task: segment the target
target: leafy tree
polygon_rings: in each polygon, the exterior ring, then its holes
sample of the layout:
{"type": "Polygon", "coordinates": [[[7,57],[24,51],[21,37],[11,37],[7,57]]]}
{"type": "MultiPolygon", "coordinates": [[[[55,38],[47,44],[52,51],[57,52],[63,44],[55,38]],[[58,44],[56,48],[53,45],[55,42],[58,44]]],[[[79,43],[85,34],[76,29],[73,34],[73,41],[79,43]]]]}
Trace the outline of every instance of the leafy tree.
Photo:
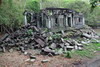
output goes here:
{"type": "Polygon", "coordinates": [[[39,12],[40,8],[40,6],[39,1],[35,0],[31,0],[33,1],[28,1],[26,4],[26,5],[25,9],[32,10],[36,12],[39,12]]]}
{"type": "Polygon", "coordinates": [[[94,8],[97,7],[97,6],[100,2],[100,0],[90,0],[90,1],[92,12],[94,8]]]}
{"type": "Polygon", "coordinates": [[[8,28],[6,29],[10,28],[14,29],[12,28],[18,28],[22,23],[22,16],[23,18],[22,12],[23,12],[20,8],[15,2],[14,4],[14,0],[3,0],[2,3],[2,5],[0,7],[0,25],[6,26],[8,28]]]}
{"type": "Polygon", "coordinates": [[[99,20],[100,16],[100,11],[99,13],[100,9],[99,7],[96,7],[92,13],[90,12],[91,10],[91,5],[86,3],[87,2],[79,1],[72,1],[74,2],[70,2],[69,4],[66,4],[65,8],[73,9],[79,12],[83,13],[83,14],[85,18],[86,24],[91,25],[97,25],[95,24],[100,23],[98,20],[99,20]]]}

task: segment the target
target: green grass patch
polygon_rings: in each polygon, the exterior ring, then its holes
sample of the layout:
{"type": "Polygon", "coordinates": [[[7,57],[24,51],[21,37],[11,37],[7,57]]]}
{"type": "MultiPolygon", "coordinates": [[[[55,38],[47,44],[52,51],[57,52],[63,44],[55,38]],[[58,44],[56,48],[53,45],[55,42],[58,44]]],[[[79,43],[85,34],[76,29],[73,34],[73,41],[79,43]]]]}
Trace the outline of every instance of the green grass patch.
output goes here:
{"type": "Polygon", "coordinates": [[[87,45],[84,45],[84,49],[80,51],[80,50],[71,51],[70,53],[72,57],[77,56],[75,57],[85,58],[85,57],[89,58],[93,58],[95,56],[94,52],[96,51],[100,51],[100,43],[91,43],[87,45]]]}
{"type": "Polygon", "coordinates": [[[69,38],[64,38],[64,40],[69,40],[69,38]]]}
{"type": "Polygon", "coordinates": [[[96,51],[100,51],[100,43],[91,44],[94,46],[94,47],[96,51]]]}
{"type": "Polygon", "coordinates": [[[61,38],[61,34],[55,34],[51,36],[53,37],[51,38],[61,38]]]}
{"type": "Polygon", "coordinates": [[[70,55],[72,55],[70,51],[66,52],[64,52],[64,57],[68,58],[72,58],[72,56],[70,55]]]}

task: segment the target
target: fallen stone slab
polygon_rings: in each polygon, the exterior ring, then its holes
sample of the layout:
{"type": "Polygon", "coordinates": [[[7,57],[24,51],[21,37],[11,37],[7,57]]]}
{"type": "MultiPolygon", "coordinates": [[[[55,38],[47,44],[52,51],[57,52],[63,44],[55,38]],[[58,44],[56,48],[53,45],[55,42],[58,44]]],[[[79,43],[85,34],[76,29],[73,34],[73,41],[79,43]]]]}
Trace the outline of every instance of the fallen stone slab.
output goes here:
{"type": "Polygon", "coordinates": [[[44,52],[48,54],[50,53],[54,55],[55,55],[55,51],[50,49],[49,47],[46,47],[42,49],[42,52],[44,52]]]}
{"type": "Polygon", "coordinates": [[[40,62],[45,63],[46,63],[50,61],[50,59],[45,59],[47,60],[43,60],[40,62]]]}
{"type": "Polygon", "coordinates": [[[31,63],[35,62],[37,60],[35,59],[27,59],[24,61],[31,63]]]}
{"type": "Polygon", "coordinates": [[[30,55],[30,59],[36,59],[36,56],[30,55]]]}
{"type": "Polygon", "coordinates": [[[3,52],[3,50],[0,46],[0,52],[3,52]]]}
{"type": "Polygon", "coordinates": [[[12,49],[10,49],[9,52],[11,53],[15,50],[12,49]]]}
{"type": "Polygon", "coordinates": [[[70,46],[70,44],[66,42],[65,45],[66,46],[70,46]]]}
{"type": "Polygon", "coordinates": [[[44,47],[45,46],[45,42],[43,40],[39,39],[33,39],[40,45],[42,46],[40,47],[44,47]]]}
{"type": "Polygon", "coordinates": [[[78,46],[76,45],[74,46],[77,51],[78,47],[78,46]]]}
{"type": "Polygon", "coordinates": [[[2,45],[3,52],[6,52],[6,48],[3,46],[2,45]]]}
{"type": "Polygon", "coordinates": [[[60,48],[57,53],[58,54],[63,54],[63,50],[64,49],[60,48]]]}
{"type": "Polygon", "coordinates": [[[65,36],[64,30],[61,30],[62,35],[65,36]]]}
{"type": "Polygon", "coordinates": [[[50,48],[54,49],[58,46],[54,43],[52,43],[50,46],[50,48]]]}
{"type": "Polygon", "coordinates": [[[64,47],[65,44],[64,43],[60,43],[59,45],[61,48],[65,48],[64,47]]]}
{"type": "Polygon", "coordinates": [[[81,35],[87,38],[92,38],[92,36],[86,33],[84,33],[81,35]]]}
{"type": "Polygon", "coordinates": [[[1,43],[3,41],[10,35],[6,33],[0,40],[1,43]]]}
{"type": "Polygon", "coordinates": [[[83,45],[81,44],[77,44],[78,47],[83,47],[83,45]]]}
{"type": "Polygon", "coordinates": [[[78,50],[83,50],[83,48],[82,47],[78,47],[78,50]]]}
{"type": "Polygon", "coordinates": [[[33,26],[34,30],[37,32],[39,32],[39,29],[35,26],[33,26]]]}
{"type": "Polygon", "coordinates": [[[19,47],[21,52],[23,52],[24,54],[25,50],[24,47],[20,46],[22,47],[19,47]]]}
{"type": "Polygon", "coordinates": [[[69,49],[74,49],[74,46],[66,46],[68,50],[69,49]]]}

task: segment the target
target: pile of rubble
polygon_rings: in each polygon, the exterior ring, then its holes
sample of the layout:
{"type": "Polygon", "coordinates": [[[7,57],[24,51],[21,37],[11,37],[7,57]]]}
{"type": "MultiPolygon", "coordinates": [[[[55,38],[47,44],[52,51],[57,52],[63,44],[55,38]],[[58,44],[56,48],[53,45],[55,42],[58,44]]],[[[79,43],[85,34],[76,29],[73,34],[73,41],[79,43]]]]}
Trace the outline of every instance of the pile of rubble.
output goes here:
{"type": "MultiPolygon", "coordinates": [[[[83,48],[83,43],[86,43],[84,42],[77,41],[74,39],[69,38],[68,40],[67,34],[66,34],[62,31],[61,30],[62,34],[60,35],[55,35],[55,33],[50,32],[46,33],[48,32],[44,32],[35,27],[36,26],[26,25],[28,26],[24,26],[20,28],[20,29],[9,35],[10,34],[6,34],[1,38],[0,43],[0,51],[4,51],[2,52],[8,51],[12,49],[13,49],[23,52],[24,54],[26,50],[31,49],[36,49],[40,50],[41,55],[42,54],[49,55],[55,55],[62,54],[64,52],[71,50],[82,50],[83,48]]],[[[73,37],[76,36],[87,38],[90,38],[90,35],[89,37],[87,36],[91,33],[87,34],[89,33],[82,34],[82,33],[81,29],[80,31],[72,31],[74,32],[73,37]],[[82,35],[79,35],[80,34],[82,35]]],[[[93,37],[93,34],[92,35],[93,37]]]]}

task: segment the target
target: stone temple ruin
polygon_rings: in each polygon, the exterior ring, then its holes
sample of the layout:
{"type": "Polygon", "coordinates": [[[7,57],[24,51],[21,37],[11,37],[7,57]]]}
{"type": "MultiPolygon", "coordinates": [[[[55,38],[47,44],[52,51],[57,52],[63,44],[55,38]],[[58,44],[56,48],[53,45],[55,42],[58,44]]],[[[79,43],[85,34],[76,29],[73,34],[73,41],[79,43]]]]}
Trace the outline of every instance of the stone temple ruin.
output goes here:
{"type": "Polygon", "coordinates": [[[24,15],[25,19],[25,25],[27,25],[27,19],[28,16],[30,16],[30,20],[29,18],[28,21],[29,19],[31,24],[32,22],[36,27],[41,28],[48,28],[50,30],[58,29],[59,30],[65,30],[71,27],[75,28],[76,29],[82,28],[83,27],[85,23],[83,14],[70,9],[64,8],[47,8],[40,10],[40,12],[39,13],[35,13],[26,11],[24,13],[25,17],[24,15]]]}
{"type": "Polygon", "coordinates": [[[50,56],[62,54],[65,52],[75,50],[83,50],[84,48],[84,44],[92,43],[93,42],[97,43],[100,42],[96,39],[100,39],[100,36],[96,35],[98,34],[90,28],[84,29],[83,26],[85,25],[84,18],[82,14],[77,12],[76,11],[64,8],[45,8],[47,9],[43,9],[38,13],[31,12],[25,11],[24,13],[25,21],[25,25],[24,25],[14,32],[10,34],[8,33],[5,34],[0,40],[0,52],[5,52],[7,51],[12,52],[12,50],[15,50],[20,51],[25,54],[32,55],[32,53],[28,52],[27,51],[27,50],[32,49],[32,50],[36,50],[37,54],[49,55],[50,56]],[[50,31],[44,31],[44,29],[48,29],[50,31]],[[76,28],[74,29],[69,29],[71,28],[76,28]],[[26,22],[30,22],[29,24],[26,22]],[[55,31],[56,29],[57,31],[57,32],[55,31]]]}

